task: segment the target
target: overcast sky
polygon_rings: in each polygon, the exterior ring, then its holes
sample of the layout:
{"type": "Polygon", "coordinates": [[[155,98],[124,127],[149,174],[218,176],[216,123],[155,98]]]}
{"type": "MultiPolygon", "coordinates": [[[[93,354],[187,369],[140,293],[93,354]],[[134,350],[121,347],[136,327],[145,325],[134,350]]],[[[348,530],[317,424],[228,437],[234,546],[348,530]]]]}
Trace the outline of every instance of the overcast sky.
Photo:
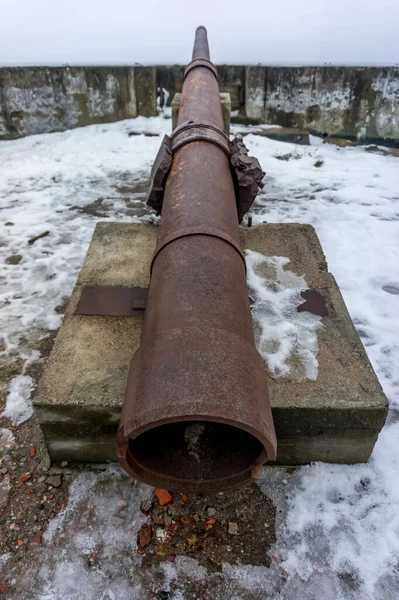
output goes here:
{"type": "Polygon", "coordinates": [[[215,0],[39,0],[0,0],[0,65],[115,64],[160,64],[187,63],[190,59],[195,27],[203,23],[208,30],[212,60],[216,63],[243,64],[247,63],[278,64],[331,64],[390,65],[399,63],[399,0],[243,0],[237,1],[215,0]]]}

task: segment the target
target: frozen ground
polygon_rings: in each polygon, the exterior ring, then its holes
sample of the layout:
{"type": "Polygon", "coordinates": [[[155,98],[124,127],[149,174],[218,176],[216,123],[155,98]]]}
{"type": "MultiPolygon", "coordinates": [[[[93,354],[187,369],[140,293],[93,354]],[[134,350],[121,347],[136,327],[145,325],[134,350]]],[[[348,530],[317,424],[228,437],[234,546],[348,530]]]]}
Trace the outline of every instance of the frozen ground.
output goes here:
{"type": "MultiPolygon", "coordinates": [[[[222,573],[211,573],[185,556],[150,570],[141,570],[136,552],[136,532],[144,517],[139,510],[140,501],[151,491],[145,486],[135,485],[115,467],[80,474],[72,483],[68,506],[52,520],[41,545],[27,550],[26,559],[19,549],[4,556],[0,564],[9,598],[47,600],[168,598],[178,600],[193,598],[301,600],[396,600],[399,596],[399,418],[399,159],[367,152],[364,148],[339,148],[331,145],[295,146],[248,134],[245,141],[266,172],[265,187],[252,212],[254,222],[301,222],[314,224],[359,334],[391,404],[390,416],[367,465],[344,466],[314,464],[289,474],[283,469],[264,469],[259,486],[277,504],[276,539],[271,567],[224,565],[222,573]],[[121,517],[121,502],[127,505],[121,517]]],[[[154,218],[143,204],[145,183],[162,134],[170,129],[170,121],[160,118],[127,121],[0,143],[0,194],[1,210],[0,249],[2,260],[0,301],[1,359],[3,367],[16,360],[20,368],[11,382],[2,427],[20,423],[30,415],[29,394],[32,383],[28,368],[38,360],[37,342],[50,329],[58,328],[61,318],[55,309],[70,294],[97,220],[148,220],[154,218]],[[28,240],[48,231],[47,235],[28,245],[28,240]]],[[[1,445],[15,443],[3,428],[1,445]]]]}

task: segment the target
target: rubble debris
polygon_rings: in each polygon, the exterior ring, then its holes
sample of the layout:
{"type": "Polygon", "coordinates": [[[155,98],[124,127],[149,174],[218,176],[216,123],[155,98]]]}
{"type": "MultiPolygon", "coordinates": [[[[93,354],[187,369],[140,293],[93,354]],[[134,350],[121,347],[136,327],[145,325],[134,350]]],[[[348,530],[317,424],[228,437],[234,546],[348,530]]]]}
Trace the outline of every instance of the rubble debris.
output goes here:
{"type": "Polygon", "coordinates": [[[152,537],[152,527],[148,524],[144,523],[141,527],[139,531],[138,538],[138,545],[142,548],[143,548],[149,544],[150,544],[152,537]]]}
{"type": "Polygon", "coordinates": [[[237,523],[233,522],[229,522],[228,525],[228,531],[230,535],[238,535],[238,527],[237,523]]]}
{"type": "Polygon", "coordinates": [[[152,526],[152,539],[146,546],[139,545],[137,552],[141,557],[141,563],[144,568],[153,566],[163,561],[174,562],[179,555],[195,559],[210,571],[220,571],[224,562],[232,564],[270,565],[269,549],[275,540],[275,508],[270,499],[264,496],[257,485],[253,483],[238,490],[211,494],[175,494],[173,500],[163,505],[159,503],[146,500],[141,504],[141,509],[149,519],[147,526],[152,526]]]}
{"type": "Polygon", "coordinates": [[[153,500],[152,498],[148,498],[141,503],[140,510],[145,514],[149,513],[151,510],[153,506],[153,500]]]}
{"type": "Polygon", "coordinates": [[[61,486],[62,480],[62,476],[59,474],[55,474],[57,475],[52,475],[46,479],[46,483],[51,486],[57,488],[61,486]]]}
{"type": "Polygon", "coordinates": [[[172,495],[167,490],[163,489],[157,488],[154,493],[155,495],[158,499],[160,506],[164,506],[172,501],[172,495]]]}
{"type": "Polygon", "coordinates": [[[28,242],[29,245],[31,245],[36,242],[36,241],[49,235],[50,232],[48,231],[46,231],[42,233],[29,239],[28,242]]]}
{"type": "Polygon", "coordinates": [[[19,263],[22,259],[23,258],[22,255],[16,254],[12,255],[11,255],[5,259],[6,264],[15,265],[19,264],[19,263]]]}

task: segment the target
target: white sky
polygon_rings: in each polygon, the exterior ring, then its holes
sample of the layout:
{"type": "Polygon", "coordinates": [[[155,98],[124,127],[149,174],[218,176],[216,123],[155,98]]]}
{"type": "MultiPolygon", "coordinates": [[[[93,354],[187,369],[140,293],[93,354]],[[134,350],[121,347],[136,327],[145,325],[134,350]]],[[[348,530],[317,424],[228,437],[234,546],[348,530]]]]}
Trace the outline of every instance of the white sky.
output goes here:
{"type": "Polygon", "coordinates": [[[186,63],[190,60],[195,28],[202,23],[208,30],[212,60],[216,63],[243,64],[247,63],[278,64],[333,64],[390,65],[399,63],[399,0],[240,0],[163,0],[4,0],[0,0],[0,65],[109,64],[157,64],[186,63]]]}

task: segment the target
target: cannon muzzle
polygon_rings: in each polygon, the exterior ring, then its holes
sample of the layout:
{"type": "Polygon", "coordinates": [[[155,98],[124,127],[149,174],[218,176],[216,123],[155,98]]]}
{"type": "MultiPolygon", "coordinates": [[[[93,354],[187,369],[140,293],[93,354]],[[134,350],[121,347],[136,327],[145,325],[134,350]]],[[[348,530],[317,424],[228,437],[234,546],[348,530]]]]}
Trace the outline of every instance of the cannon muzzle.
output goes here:
{"type": "Polygon", "coordinates": [[[192,57],[193,60],[200,59],[210,60],[209,46],[208,44],[207,31],[205,27],[199,26],[196,31],[192,57]]]}
{"type": "Polygon", "coordinates": [[[241,485],[257,476],[263,462],[276,459],[276,440],[268,394],[265,366],[255,346],[246,279],[245,261],[239,238],[239,208],[237,202],[237,179],[232,176],[230,140],[224,132],[216,67],[210,62],[206,28],[200,26],[196,32],[192,62],[186,67],[176,130],[164,142],[155,165],[171,163],[162,195],[150,194],[148,202],[162,212],[153,264],[140,347],[132,359],[117,440],[118,457],[125,470],[134,477],[153,486],[179,491],[207,492],[230,489],[241,485]]]}

